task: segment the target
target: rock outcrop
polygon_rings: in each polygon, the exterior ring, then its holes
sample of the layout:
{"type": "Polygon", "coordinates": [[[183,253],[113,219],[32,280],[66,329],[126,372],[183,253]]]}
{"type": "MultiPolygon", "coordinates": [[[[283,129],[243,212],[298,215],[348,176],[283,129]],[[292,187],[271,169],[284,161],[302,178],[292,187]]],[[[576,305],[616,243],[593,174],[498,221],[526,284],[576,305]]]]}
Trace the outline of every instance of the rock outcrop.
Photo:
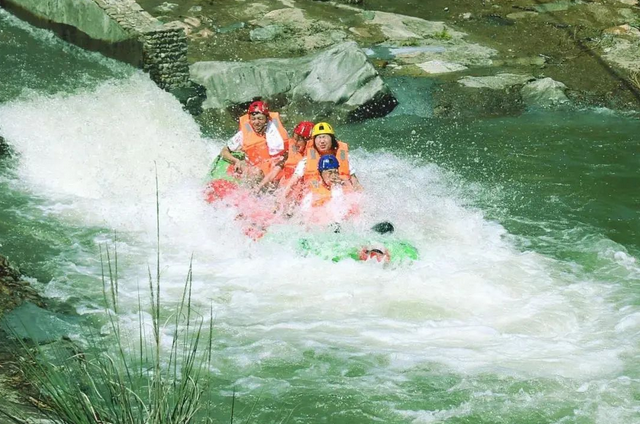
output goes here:
{"type": "Polygon", "coordinates": [[[320,117],[336,119],[356,120],[386,115],[398,104],[390,91],[366,56],[354,42],[347,42],[313,55],[294,59],[264,59],[247,62],[199,62],[191,66],[191,79],[207,88],[207,99],[204,104],[205,108],[232,108],[236,105],[246,103],[257,97],[262,97],[281,107],[291,115],[303,115],[311,119],[320,117]]]}

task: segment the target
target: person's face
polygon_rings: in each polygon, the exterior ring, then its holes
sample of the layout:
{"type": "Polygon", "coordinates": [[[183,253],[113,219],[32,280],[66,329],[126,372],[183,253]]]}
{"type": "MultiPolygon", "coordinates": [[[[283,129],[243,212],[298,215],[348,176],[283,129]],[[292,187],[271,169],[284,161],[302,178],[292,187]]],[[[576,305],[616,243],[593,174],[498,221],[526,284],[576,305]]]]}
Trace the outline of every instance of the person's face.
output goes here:
{"type": "Polygon", "coordinates": [[[305,149],[306,144],[308,139],[303,138],[302,136],[296,133],[294,133],[293,137],[298,152],[303,152],[305,149]]]}
{"type": "Polygon", "coordinates": [[[250,124],[255,132],[258,133],[263,133],[266,127],[267,121],[267,116],[261,113],[255,112],[250,115],[250,124]]]}
{"type": "Polygon", "coordinates": [[[314,141],[316,149],[321,153],[326,152],[330,150],[332,145],[332,139],[330,135],[328,134],[322,134],[317,136],[316,136],[314,141]]]}
{"type": "Polygon", "coordinates": [[[329,187],[333,187],[333,185],[338,184],[341,182],[339,177],[339,173],[337,169],[331,169],[329,170],[325,170],[321,172],[321,177],[324,183],[325,184],[329,187]]]}

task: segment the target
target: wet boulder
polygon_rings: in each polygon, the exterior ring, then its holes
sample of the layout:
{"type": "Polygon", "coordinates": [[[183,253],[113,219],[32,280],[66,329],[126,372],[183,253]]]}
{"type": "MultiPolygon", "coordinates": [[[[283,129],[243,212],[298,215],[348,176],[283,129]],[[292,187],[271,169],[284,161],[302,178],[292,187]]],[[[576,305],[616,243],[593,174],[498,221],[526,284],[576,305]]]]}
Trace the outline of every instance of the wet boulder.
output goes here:
{"type": "Polygon", "coordinates": [[[397,102],[386,85],[361,49],[353,42],[346,42],[312,55],[291,59],[263,59],[245,62],[198,62],[191,66],[191,79],[207,88],[207,98],[203,107],[218,109],[232,109],[238,105],[246,103],[257,97],[262,97],[279,106],[284,112],[293,117],[322,118],[351,121],[386,115],[396,106],[397,102]]]}
{"type": "Polygon", "coordinates": [[[34,289],[27,282],[22,279],[19,270],[10,264],[4,256],[0,255],[0,319],[7,312],[12,310],[26,301],[30,301],[39,304],[43,303],[34,289]]]}
{"type": "Polygon", "coordinates": [[[524,84],[535,79],[532,75],[526,75],[506,73],[502,73],[496,75],[479,77],[469,76],[464,77],[458,80],[459,84],[471,88],[482,88],[496,90],[502,90],[512,86],[524,84]]]}
{"type": "Polygon", "coordinates": [[[521,89],[521,93],[524,103],[530,108],[552,108],[567,104],[569,101],[565,93],[567,86],[561,82],[556,81],[550,78],[543,78],[528,83],[521,89]]]}

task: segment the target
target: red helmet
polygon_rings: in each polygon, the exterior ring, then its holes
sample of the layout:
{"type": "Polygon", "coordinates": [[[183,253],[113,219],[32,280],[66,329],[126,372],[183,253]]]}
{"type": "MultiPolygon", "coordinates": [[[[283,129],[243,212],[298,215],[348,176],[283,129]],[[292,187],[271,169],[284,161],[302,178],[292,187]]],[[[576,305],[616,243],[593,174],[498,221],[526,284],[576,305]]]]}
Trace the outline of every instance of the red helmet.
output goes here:
{"type": "Polygon", "coordinates": [[[312,129],[313,131],[314,124],[313,122],[305,121],[301,121],[295,128],[293,132],[299,135],[305,139],[307,139],[311,137],[312,129]]]}
{"type": "Polygon", "coordinates": [[[268,118],[269,114],[269,109],[266,103],[262,101],[254,101],[249,105],[248,110],[248,114],[259,113],[266,115],[268,118]]]}

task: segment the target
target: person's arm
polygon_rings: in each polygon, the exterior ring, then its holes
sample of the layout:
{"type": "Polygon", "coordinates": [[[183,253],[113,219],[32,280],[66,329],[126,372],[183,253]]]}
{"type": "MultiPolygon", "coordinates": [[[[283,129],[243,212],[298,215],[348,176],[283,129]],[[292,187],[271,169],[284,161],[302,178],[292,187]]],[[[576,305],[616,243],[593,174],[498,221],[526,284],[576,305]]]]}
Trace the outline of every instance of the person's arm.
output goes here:
{"type": "Polygon", "coordinates": [[[292,176],[289,180],[283,192],[283,196],[284,198],[288,197],[293,190],[295,186],[299,183],[304,175],[304,172],[306,164],[306,158],[303,158],[297,165],[292,176]]]}
{"type": "Polygon", "coordinates": [[[350,172],[349,181],[354,191],[358,191],[359,192],[364,190],[363,186],[360,183],[358,179],[355,174],[356,170],[352,163],[350,163],[350,172]]]}
{"type": "Polygon", "coordinates": [[[364,189],[355,175],[356,174],[352,174],[350,177],[350,181],[355,191],[363,191],[364,189]]]}
{"type": "Polygon", "coordinates": [[[234,172],[242,174],[246,172],[247,164],[245,160],[234,157],[232,153],[233,152],[241,150],[243,139],[243,135],[241,131],[238,131],[228,142],[226,146],[221,149],[220,155],[223,159],[230,163],[234,165],[234,172]]]}
{"type": "Polygon", "coordinates": [[[287,183],[283,192],[283,197],[289,197],[290,195],[293,191],[296,185],[301,182],[301,177],[294,175],[289,179],[287,183]]]}
{"type": "Polygon", "coordinates": [[[257,185],[256,190],[258,193],[264,189],[267,185],[271,183],[284,167],[284,162],[280,161],[274,166],[268,174],[264,176],[260,183],[257,185]]]}
{"type": "Polygon", "coordinates": [[[229,147],[226,146],[221,149],[220,155],[223,159],[230,163],[234,165],[234,172],[242,174],[245,173],[247,166],[246,161],[242,159],[239,159],[233,156],[229,147]]]}

